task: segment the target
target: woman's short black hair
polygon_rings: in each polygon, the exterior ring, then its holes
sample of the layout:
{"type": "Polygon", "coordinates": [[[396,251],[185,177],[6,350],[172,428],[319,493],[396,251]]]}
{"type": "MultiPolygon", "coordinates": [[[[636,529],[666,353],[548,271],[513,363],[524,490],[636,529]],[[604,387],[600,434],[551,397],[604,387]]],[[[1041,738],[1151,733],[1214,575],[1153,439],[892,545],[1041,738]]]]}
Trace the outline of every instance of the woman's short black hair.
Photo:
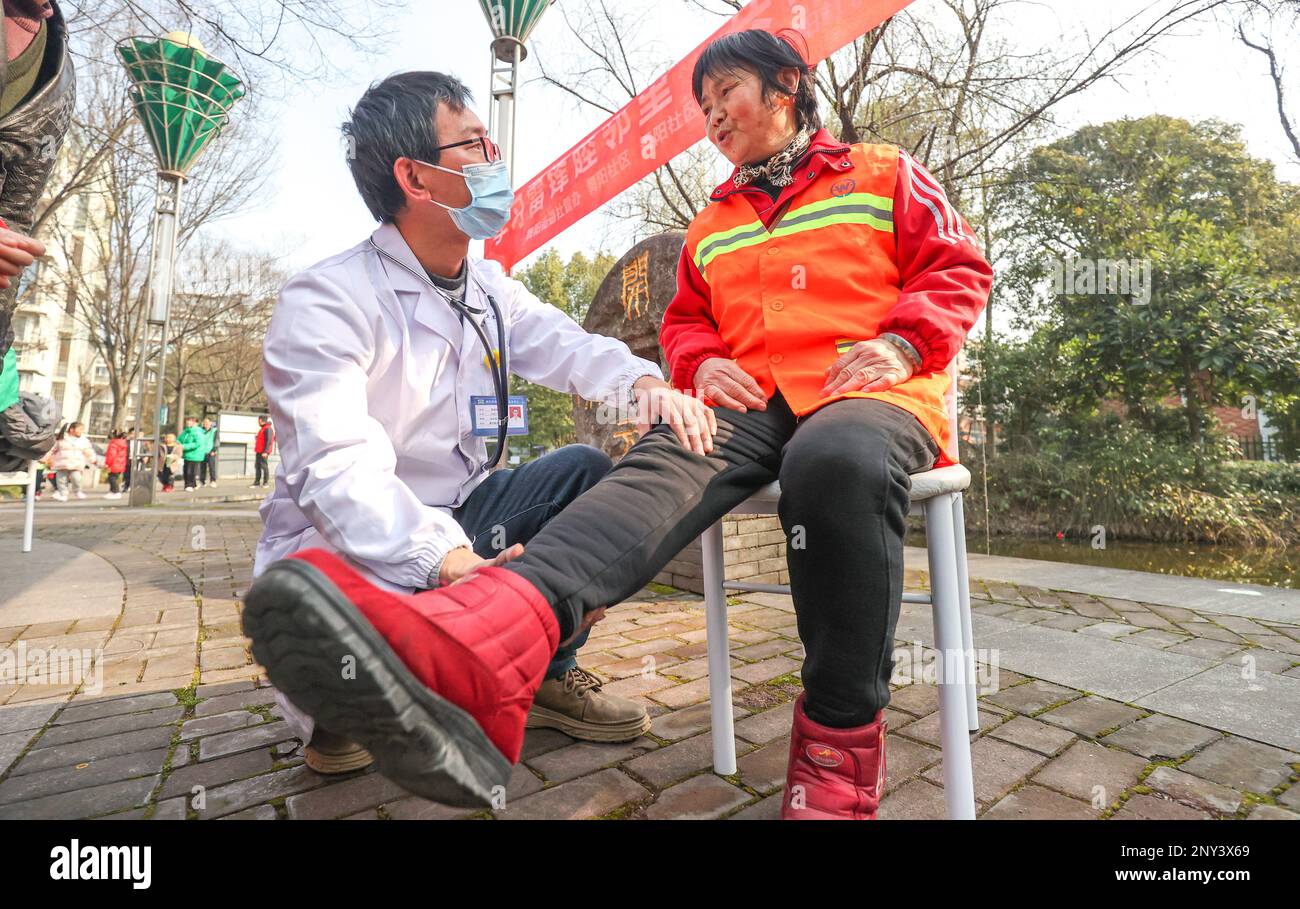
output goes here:
{"type": "Polygon", "coordinates": [[[405,204],[405,195],[393,175],[393,164],[400,157],[410,157],[436,164],[439,160],[435,115],[440,101],[459,113],[473,100],[468,88],[454,76],[430,71],[416,71],[394,75],[370,87],[349,114],[349,120],[341,126],[347,142],[347,162],[361,197],[376,221],[389,222],[405,204]]]}
{"type": "Polygon", "coordinates": [[[798,88],[793,95],[797,122],[799,127],[815,131],[821,128],[822,122],[813,88],[813,83],[805,52],[797,46],[804,43],[798,32],[786,28],[775,34],[761,29],[751,29],[724,35],[708,45],[695,64],[692,77],[693,95],[698,104],[701,99],[703,78],[742,71],[756,74],[762,82],[762,96],[765,103],[774,93],[790,97],[791,93],[778,79],[780,70],[792,67],[798,69],[800,76],[798,88]]]}

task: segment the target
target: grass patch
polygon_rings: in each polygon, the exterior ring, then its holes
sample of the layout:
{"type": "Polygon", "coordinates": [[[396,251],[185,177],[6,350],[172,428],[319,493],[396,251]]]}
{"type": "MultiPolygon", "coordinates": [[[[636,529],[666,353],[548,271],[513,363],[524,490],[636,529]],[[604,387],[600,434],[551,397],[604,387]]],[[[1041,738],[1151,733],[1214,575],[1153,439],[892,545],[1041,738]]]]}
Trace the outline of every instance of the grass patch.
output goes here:
{"type": "Polygon", "coordinates": [[[621,806],[603,815],[593,818],[595,820],[628,820],[632,818],[636,812],[652,803],[650,800],[640,800],[642,801],[631,802],[621,806]]]}
{"type": "Polygon", "coordinates": [[[646,588],[657,594],[664,595],[677,595],[686,592],[672,586],[653,581],[646,584],[646,588]]]}
{"type": "Polygon", "coordinates": [[[196,686],[192,684],[189,687],[181,689],[173,689],[173,692],[177,698],[178,703],[182,705],[186,716],[190,716],[195,708],[199,700],[196,693],[196,686]]]}

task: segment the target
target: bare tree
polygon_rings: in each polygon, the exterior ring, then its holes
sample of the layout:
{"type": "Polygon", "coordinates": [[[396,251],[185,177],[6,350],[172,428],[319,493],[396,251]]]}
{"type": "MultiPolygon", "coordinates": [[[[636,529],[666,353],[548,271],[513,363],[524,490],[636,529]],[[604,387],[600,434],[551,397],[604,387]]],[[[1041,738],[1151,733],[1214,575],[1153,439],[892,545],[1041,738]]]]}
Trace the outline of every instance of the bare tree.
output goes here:
{"type": "MultiPolygon", "coordinates": [[[[957,204],[971,204],[985,180],[1004,174],[1013,142],[1038,139],[1055,127],[1052,114],[1060,104],[1104,80],[1113,79],[1161,39],[1185,25],[1202,19],[1229,0],[1165,0],[1149,3],[1094,35],[1083,20],[1063,25],[1060,31],[1030,45],[1020,23],[1027,5],[1019,0],[943,0],[906,8],[826,60],[814,72],[817,87],[826,104],[829,128],[842,142],[887,142],[904,147],[936,174],[957,204]]],[[[690,5],[706,8],[699,0],[685,0],[690,5]]]]}
{"type": "MultiPolygon", "coordinates": [[[[549,67],[544,56],[545,48],[534,45],[534,57],[542,75],[534,79],[558,88],[584,106],[612,115],[651,83],[672,61],[653,44],[633,45],[627,37],[639,33],[641,24],[652,11],[648,6],[637,12],[617,9],[606,0],[582,0],[582,4],[568,3],[558,7],[574,47],[556,53],[566,64],[560,69],[549,67]]],[[[708,148],[696,147],[664,165],[613,201],[607,210],[611,224],[631,229],[630,241],[663,230],[684,230],[705,203],[720,177],[716,157],[708,148]]]]}
{"type": "Polygon", "coordinates": [[[91,409],[95,388],[93,364],[83,361],[76,363],[75,372],[75,378],[78,386],[80,406],[76,420],[88,424],[91,414],[91,409]]]}
{"type": "MultiPolygon", "coordinates": [[[[51,182],[38,210],[39,237],[60,251],[69,267],[52,279],[70,303],[69,313],[86,328],[90,344],[106,366],[113,405],[112,423],[118,425],[127,395],[137,382],[140,366],[158,353],[145,348],[143,325],[148,298],[147,277],[151,252],[157,164],[152,148],[137,121],[126,92],[126,73],[113,59],[103,39],[97,51],[87,56],[79,79],[91,89],[80,95],[66,144],[71,165],[65,177],[51,182]],[[73,199],[79,200],[77,217],[57,217],[57,210],[73,199]]],[[[255,199],[267,174],[272,146],[253,138],[256,116],[245,120],[235,119],[196,163],[187,182],[178,222],[179,258],[183,262],[187,242],[200,227],[241,211],[255,199]]],[[[177,324],[182,331],[192,328],[182,319],[177,324]]]]}
{"type": "Polygon", "coordinates": [[[1279,121],[1296,160],[1300,163],[1300,136],[1295,113],[1290,110],[1284,85],[1286,78],[1285,49],[1295,47],[1297,32],[1300,28],[1300,0],[1245,0],[1244,8],[1233,10],[1241,15],[1236,24],[1236,32],[1241,42],[1264,57],[1267,63],[1269,76],[1273,86],[1279,121]]]}
{"type": "MultiPolygon", "coordinates": [[[[1097,83],[1112,78],[1176,28],[1200,19],[1229,0],[1166,0],[1150,3],[1094,36],[1074,22],[1035,46],[1028,46],[1015,16],[1025,8],[1019,0],[944,0],[898,13],[821,64],[813,73],[818,91],[825,103],[829,129],[844,142],[885,142],[903,146],[935,172],[956,204],[977,212],[988,184],[1003,180],[1018,153],[1054,130],[1053,109],[1097,83]]],[[[549,53],[536,52],[542,80],[584,105],[612,115],[672,62],[652,45],[633,41],[646,12],[617,11],[607,0],[584,0],[560,7],[573,48],[555,54],[566,62],[560,69],[548,65],[549,53]]],[[[664,229],[683,229],[706,202],[710,190],[724,174],[708,147],[699,146],[660,168],[610,204],[608,211],[616,222],[635,222],[638,235],[664,229]]],[[[741,0],[684,0],[685,6],[723,17],[744,8],[741,0]]]]}
{"type": "Polygon", "coordinates": [[[248,84],[263,94],[341,71],[338,62],[360,52],[365,55],[380,52],[409,16],[407,0],[273,0],[269,2],[233,3],[228,0],[64,0],[74,55],[85,57],[84,46],[116,41],[127,34],[158,36],[174,30],[188,31],[202,38],[209,51],[235,68],[248,84]]]}
{"type": "Polygon", "coordinates": [[[262,343],[277,293],[287,277],[274,254],[242,252],[223,242],[205,244],[188,259],[190,267],[181,278],[184,289],[178,293],[173,318],[172,357],[167,376],[175,403],[176,427],[183,426],[187,396],[192,392],[197,399],[223,409],[264,405],[262,386],[262,343]]]}
{"type": "Polygon", "coordinates": [[[231,282],[222,295],[214,294],[208,308],[222,312],[221,319],[194,339],[186,356],[188,381],[197,398],[222,410],[266,410],[266,397],[261,381],[263,342],[278,292],[286,277],[272,255],[247,255],[231,261],[231,282]]]}

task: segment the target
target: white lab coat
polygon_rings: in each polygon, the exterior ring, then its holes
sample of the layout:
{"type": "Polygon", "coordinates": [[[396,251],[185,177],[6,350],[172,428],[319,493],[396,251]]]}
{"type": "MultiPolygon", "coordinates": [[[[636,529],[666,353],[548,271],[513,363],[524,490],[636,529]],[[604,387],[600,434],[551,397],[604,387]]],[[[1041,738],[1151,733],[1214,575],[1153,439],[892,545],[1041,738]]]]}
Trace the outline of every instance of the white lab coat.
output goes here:
{"type": "MultiPolygon", "coordinates": [[[[260,508],[264,524],[253,573],[301,548],[322,547],[344,553],[371,576],[396,589],[422,588],[447,551],[470,541],[450,514],[486,476],[487,440],[472,434],[469,396],[495,394],[482,343],[471,325],[422,279],[422,267],[394,225],[384,223],[371,236],[380,248],[415,271],[414,275],[380,255],[365,241],[298,274],[283,287],[265,341],[264,383],[281,451],[273,492],[260,508]]],[[[586,332],[562,311],[539,300],[495,262],[469,256],[466,301],[471,308],[488,307],[483,291],[495,298],[505,322],[509,371],[537,384],[608,404],[626,402],[632,382],[645,375],[663,378],[658,365],[633,355],[622,341],[586,332]]],[[[483,328],[495,346],[498,332],[490,308],[483,328]]]]}

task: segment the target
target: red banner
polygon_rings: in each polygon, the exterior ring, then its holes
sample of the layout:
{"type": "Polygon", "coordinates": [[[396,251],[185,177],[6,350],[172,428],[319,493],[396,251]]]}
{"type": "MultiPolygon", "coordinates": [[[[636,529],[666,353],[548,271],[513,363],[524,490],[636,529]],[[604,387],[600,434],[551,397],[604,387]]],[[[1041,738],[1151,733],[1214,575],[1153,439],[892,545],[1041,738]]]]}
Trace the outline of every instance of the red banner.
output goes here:
{"type": "Polygon", "coordinates": [[[810,65],[815,65],[909,4],[912,0],[810,0],[801,4],[790,0],[754,0],[639,95],[517,191],[509,223],[501,234],[485,243],[485,254],[508,269],[585,216],[706,136],[705,120],[692,94],[691,77],[696,59],[709,43],[727,33],[755,28],[775,31],[785,27],[798,30],[807,40],[810,65]]]}

